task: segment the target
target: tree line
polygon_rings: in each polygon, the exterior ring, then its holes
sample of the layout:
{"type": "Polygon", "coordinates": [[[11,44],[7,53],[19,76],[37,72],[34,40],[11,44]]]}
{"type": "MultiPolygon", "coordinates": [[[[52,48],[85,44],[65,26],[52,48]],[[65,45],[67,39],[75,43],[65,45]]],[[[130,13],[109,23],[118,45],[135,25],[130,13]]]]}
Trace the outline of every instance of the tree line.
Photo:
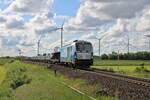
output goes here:
{"type": "Polygon", "coordinates": [[[144,52],[130,53],[119,53],[119,54],[115,52],[110,53],[112,54],[105,54],[101,55],[101,59],[104,60],[118,60],[116,59],[121,60],[150,60],[150,52],[144,52]]]}

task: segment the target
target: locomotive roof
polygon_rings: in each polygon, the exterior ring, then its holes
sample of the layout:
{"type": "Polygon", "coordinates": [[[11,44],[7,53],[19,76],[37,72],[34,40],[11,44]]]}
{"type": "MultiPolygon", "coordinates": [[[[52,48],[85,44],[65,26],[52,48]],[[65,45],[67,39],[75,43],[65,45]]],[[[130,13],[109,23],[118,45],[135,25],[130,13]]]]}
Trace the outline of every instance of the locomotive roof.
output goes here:
{"type": "Polygon", "coordinates": [[[65,47],[71,45],[74,43],[80,43],[85,42],[86,43],[90,43],[90,42],[82,40],[76,40],[71,43],[67,44],[62,47],[65,47]]]}
{"type": "Polygon", "coordinates": [[[78,40],[76,43],[84,42],[89,43],[90,43],[90,42],[82,40],[78,40]]]}

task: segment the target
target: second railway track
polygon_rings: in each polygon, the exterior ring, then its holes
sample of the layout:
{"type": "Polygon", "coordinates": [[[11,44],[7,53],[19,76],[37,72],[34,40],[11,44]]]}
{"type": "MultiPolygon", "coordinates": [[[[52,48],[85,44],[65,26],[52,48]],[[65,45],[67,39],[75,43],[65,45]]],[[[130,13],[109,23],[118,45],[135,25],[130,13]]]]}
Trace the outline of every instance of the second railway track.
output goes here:
{"type": "Polygon", "coordinates": [[[118,74],[106,71],[100,69],[90,68],[88,69],[83,69],[83,70],[92,72],[103,75],[108,77],[115,78],[116,79],[125,81],[131,83],[143,86],[144,87],[150,88],[150,80],[148,79],[141,78],[130,76],[118,74]]]}

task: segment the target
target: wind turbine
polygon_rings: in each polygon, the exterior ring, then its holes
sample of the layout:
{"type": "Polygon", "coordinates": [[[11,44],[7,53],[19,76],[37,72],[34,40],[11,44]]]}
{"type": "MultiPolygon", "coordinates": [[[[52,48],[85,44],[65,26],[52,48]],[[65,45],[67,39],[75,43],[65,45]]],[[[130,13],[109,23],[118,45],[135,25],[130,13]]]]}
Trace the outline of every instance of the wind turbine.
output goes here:
{"type": "Polygon", "coordinates": [[[20,58],[21,57],[22,53],[21,49],[19,49],[18,51],[19,53],[20,58]]]}
{"type": "Polygon", "coordinates": [[[40,37],[37,43],[37,56],[39,56],[40,43],[43,36],[44,35],[40,36],[40,37]]]}
{"type": "Polygon", "coordinates": [[[65,20],[64,20],[61,26],[62,27],[56,28],[56,30],[60,30],[61,32],[61,49],[63,45],[63,34],[64,28],[65,20]]]}
{"type": "MultiPolygon", "coordinates": [[[[60,28],[59,26],[57,29],[57,27],[53,29],[52,28],[49,32],[60,30],[61,30],[61,49],[63,45],[63,33],[65,20],[64,20],[60,28]]],[[[40,43],[43,36],[43,34],[38,41],[37,44],[37,57],[39,55],[40,43]]]]}
{"type": "Polygon", "coordinates": [[[130,38],[128,33],[127,36],[128,44],[127,42],[128,51],[128,55],[130,51],[130,38]]]}
{"type": "MultiPolygon", "coordinates": [[[[129,50],[126,52],[130,53],[130,48],[133,47],[137,49],[138,52],[138,47],[132,45],[130,41],[131,40],[130,36],[131,37],[129,34],[129,33],[125,36],[127,36],[127,44],[126,42],[127,46],[127,50],[129,50]]],[[[138,33],[140,32],[136,32],[132,31],[132,33],[138,33]]]]}
{"type": "Polygon", "coordinates": [[[101,54],[101,40],[107,35],[109,34],[104,33],[106,34],[102,35],[99,39],[96,35],[96,38],[95,36],[91,38],[88,39],[95,39],[99,41],[99,57],[101,54]]]}
{"type": "Polygon", "coordinates": [[[149,38],[149,52],[150,50],[150,35],[144,35],[149,38]]]}
{"type": "Polygon", "coordinates": [[[104,34],[101,38],[97,38],[99,41],[99,57],[101,54],[101,40],[108,34],[104,34]]]}

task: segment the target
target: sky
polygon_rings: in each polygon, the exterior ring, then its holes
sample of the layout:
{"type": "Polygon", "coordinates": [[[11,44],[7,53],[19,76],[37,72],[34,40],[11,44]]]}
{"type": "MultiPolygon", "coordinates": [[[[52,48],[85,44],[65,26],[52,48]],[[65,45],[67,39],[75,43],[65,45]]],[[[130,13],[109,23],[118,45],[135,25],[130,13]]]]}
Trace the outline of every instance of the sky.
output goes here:
{"type": "Polygon", "coordinates": [[[130,52],[149,51],[148,38],[144,35],[150,35],[150,0],[0,0],[0,56],[17,56],[20,49],[23,55],[28,56],[35,56],[37,53],[37,43],[41,36],[40,50],[40,54],[53,52],[53,49],[60,46],[60,30],[54,31],[50,31],[56,28],[61,27],[62,23],[65,22],[64,27],[63,38],[64,44],[70,43],[74,40],[84,40],[89,41],[93,44],[94,50],[94,54],[97,55],[98,53],[98,38],[102,38],[101,43],[101,54],[115,52],[119,52],[123,53],[127,52],[127,41],[129,37],[130,43],[130,52]]]}

